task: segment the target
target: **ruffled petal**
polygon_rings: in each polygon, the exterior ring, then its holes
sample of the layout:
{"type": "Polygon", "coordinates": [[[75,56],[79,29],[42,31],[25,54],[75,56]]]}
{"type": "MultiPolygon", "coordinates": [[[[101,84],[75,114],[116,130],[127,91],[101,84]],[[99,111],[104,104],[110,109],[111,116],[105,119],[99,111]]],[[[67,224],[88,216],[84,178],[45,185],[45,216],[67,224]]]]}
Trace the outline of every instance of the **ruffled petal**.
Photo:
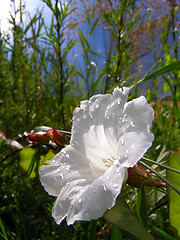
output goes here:
{"type": "Polygon", "coordinates": [[[67,221],[68,225],[73,224],[77,220],[87,220],[96,219],[100,217],[104,214],[106,210],[114,206],[117,195],[120,193],[124,178],[125,168],[121,166],[117,163],[116,163],[108,169],[104,175],[98,178],[92,182],[80,180],[82,179],[72,182],[64,187],[61,192],[56,201],[53,208],[53,216],[58,224],[67,216],[67,221]]]}
{"type": "Polygon", "coordinates": [[[133,167],[142,157],[147,150],[152,144],[154,137],[150,132],[145,133],[139,132],[131,132],[123,134],[118,143],[119,148],[118,149],[118,159],[121,164],[125,167],[130,168],[128,167],[133,167]]]}
{"type": "Polygon", "coordinates": [[[125,104],[124,113],[124,123],[119,131],[120,137],[118,143],[118,158],[121,163],[126,167],[133,167],[144,154],[147,150],[152,144],[154,137],[150,130],[154,116],[154,112],[151,106],[146,101],[145,97],[140,97],[125,104]]]}
{"type": "Polygon", "coordinates": [[[117,145],[119,138],[119,128],[123,123],[119,120],[122,118],[124,106],[128,98],[129,88],[120,89],[117,87],[112,94],[99,95],[93,96],[90,100],[82,101],[80,105],[80,108],[76,108],[73,115],[73,120],[72,135],[70,144],[79,151],[86,155],[91,161],[93,166],[102,174],[107,170],[103,162],[104,159],[112,158],[116,159],[118,150],[117,145]]]}
{"type": "Polygon", "coordinates": [[[75,149],[70,145],[66,147],[51,160],[46,162],[50,164],[41,166],[40,171],[39,171],[41,179],[41,183],[49,194],[54,196],[58,196],[62,188],[67,184],[75,180],[80,179],[89,179],[92,181],[98,177],[97,173],[93,171],[93,170],[87,157],[85,156],[75,149]]]}

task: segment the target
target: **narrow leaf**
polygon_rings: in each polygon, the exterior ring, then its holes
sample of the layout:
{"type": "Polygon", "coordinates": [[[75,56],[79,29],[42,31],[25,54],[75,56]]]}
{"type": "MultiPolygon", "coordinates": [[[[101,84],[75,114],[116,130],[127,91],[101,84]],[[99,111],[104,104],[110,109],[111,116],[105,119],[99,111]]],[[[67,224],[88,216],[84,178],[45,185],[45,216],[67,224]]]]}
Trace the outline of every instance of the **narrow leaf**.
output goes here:
{"type": "MultiPolygon", "coordinates": [[[[169,213],[170,223],[172,227],[172,229],[175,234],[175,235],[180,237],[180,197],[173,189],[169,188],[168,187],[169,203],[169,213]]],[[[169,166],[178,169],[176,170],[180,170],[180,148],[178,152],[171,153],[170,156],[169,166]]],[[[169,180],[170,181],[178,188],[180,189],[180,174],[178,174],[168,170],[167,172],[167,176],[169,180]]]]}

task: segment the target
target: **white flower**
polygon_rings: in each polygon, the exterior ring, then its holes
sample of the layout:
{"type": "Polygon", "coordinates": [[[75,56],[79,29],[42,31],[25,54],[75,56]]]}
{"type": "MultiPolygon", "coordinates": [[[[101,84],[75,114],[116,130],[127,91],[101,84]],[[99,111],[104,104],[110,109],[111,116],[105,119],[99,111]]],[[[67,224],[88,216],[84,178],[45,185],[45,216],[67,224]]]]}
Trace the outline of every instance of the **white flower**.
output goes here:
{"type": "Polygon", "coordinates": [[[44,165],[40,169],[41,182],[45,189],[50,195],[57,196],[52,212],[52,214],[57,224],[60,224],[63,219],[67,216],[67,225],[72,224],[77,220],[87,220],[96,219],[102,216],[106,210],[113,207],[122,187],[123,181],[126,181],[127,168],[134,166],[151,145],[154,138],[150,131],[154,114],[153,110],[147,102],[145,97],[140,97],[128,102],[127,101],[129,92],[129,88],[118,89],[118,87],[114,89],[113,94],[95,95],[88,100],[80,102],[80,108],[77,107],[74,111],[73,118],[72,134],[71,138],[70,145],[66,147],[51,160],[48,165],[44,165]]]}

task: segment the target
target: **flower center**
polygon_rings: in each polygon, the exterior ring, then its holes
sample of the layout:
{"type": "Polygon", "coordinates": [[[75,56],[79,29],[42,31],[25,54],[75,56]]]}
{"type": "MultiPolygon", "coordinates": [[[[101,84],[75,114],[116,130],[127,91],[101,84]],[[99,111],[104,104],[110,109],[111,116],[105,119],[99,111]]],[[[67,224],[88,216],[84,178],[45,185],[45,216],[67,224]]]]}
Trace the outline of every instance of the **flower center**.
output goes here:
{"type": "Polygon", "coordinates": [[[103,157],[103,162],[104,162],[106,167],[108,167],[108,168],[112,166],[115,160],[115,158],[113,157],[111,158],[106,158],[108,159],[104,158],[103,157]]]}

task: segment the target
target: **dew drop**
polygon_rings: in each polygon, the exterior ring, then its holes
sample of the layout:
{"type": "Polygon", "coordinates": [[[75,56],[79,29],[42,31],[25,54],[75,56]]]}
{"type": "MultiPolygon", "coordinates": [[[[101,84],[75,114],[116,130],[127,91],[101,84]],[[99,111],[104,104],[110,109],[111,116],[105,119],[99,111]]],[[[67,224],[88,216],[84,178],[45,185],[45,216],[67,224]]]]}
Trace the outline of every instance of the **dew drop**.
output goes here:
{"type": "Polygon", "coordinates": [[[135,127],[135,124],[131,121],[130,123],[132,127],[135,127]]]}
{"type": "Polygon", "coordinates": [[[133,144],[131,146],[133,150],[135,148],[133,144]]]}
{"type": "Polygon", "coordinates": [[[124,145],[125,143],[124,139],[121,139],[121,144],[124,145]]]}
{"type": "Polygon", "coordinates": [[[103,185],[104,191],[108,190],[107,189],[105,185],[103,185]]]}
{"type": "Polygon", "coordinates": [[[114,107],[115,104],[113,103],[112,102],[111,107],[114,107]]]}
{"type": "Polygon", "coordinates": [[[70,157],[69,154],[66,154],[66,157],[69,158],[70,157]]]}
{"type": "Polygon", "coordinates": [[[119,173],[120,171],[120,169],[116,169],[116,173],[119,173]]]}
{"type": "Polygon", "coordinates": [[[124,155],[125,159],[127,159],[127,154],[124,155]]]}
{"type": "Polygon", "coordinates": [[[94,193],[96,193],[96,190],[93,190],[94,193]]]}
{"type": "Polygon", "coordinates": [[[61,172],[60,176],[63,180],[64,177],[63,174],[61,172]]]}
{"type": "Polygon", "coordinates": [[[114,183],[112,186],[115,188],[119,187],[118,186],[118,184],[114,183]]]}
{"type": "Polygon", "coordinates": [[[97,104],[95,108],[97,109],[99,106],[99,104],[97,104]]]}
{"type": "Polygon", "coordinates": [[[117,101],[118,106],[121,102],[121,100],[119,98],[117,101]]]}
{"type": "Polygon", "coordinates": [[[119,161],[117,160],[115,160],[114,163],[115,166],[119,165],[119,161]]]}
{"type": "Polygon", "coordinates": [[[108,180],[111,178],[108,176],[107,179],[108,180]]]}
{"type": "Polygon", "coordinates": [[[110,106],[107,106],[107,110],[111,109],[110,108],[110,106]]]}
{"type": "Polygon", "coordinates": [[[80,204],[82,201],[81,197],[78,201],[80,204]]]}

